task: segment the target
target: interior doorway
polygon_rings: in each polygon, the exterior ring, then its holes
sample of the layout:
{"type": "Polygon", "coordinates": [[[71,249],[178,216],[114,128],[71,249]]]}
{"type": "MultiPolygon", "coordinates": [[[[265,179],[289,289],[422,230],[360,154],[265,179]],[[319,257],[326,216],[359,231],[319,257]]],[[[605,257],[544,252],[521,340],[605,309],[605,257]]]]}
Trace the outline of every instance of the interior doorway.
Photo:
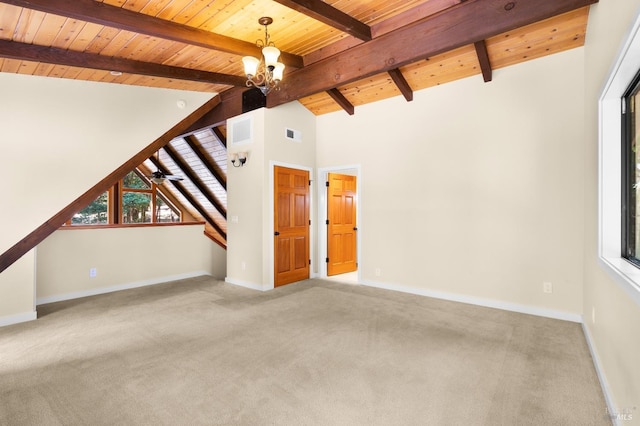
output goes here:
{"type": "Polygon", "coordinates": [[[357,194],[357,176],[337,173],[328,173],[327,182],[327,259],[327,276],[333,276],[357,271],[357,242],[356,238],[357,228],[356,208],[357,194]]]}
{"type": "Polygon", "coordinates": [[[320,202],[319,207],[320,228],[318,232],[319,236],[321,259],[320,276],[326,278],[352,283],[359,282],[360,227],[359,190],[360,182],[359,177],[360,171],[359,166],[347,166],[323,169],[319,169],[318,174],[320,202]]]}
{"type": "Polygon", "coordinates": [[[310,278],[310,239],[309,226],[310,210],[309,171],[301,170],[286,167],[274,166],[274,287],[310,278]]]}

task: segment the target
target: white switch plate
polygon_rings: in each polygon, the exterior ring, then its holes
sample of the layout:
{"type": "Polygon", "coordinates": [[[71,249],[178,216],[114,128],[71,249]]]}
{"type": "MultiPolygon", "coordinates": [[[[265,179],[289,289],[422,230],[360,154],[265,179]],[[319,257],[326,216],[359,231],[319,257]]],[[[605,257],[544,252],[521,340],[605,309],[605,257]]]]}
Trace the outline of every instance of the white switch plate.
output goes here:
{"type": "Polygon", "coordinates": [[[543,292],[545,293],[549,293],[549,294],[553,292],[552,282],[544,282],[543,285],[543,292]]]}
{"type": "Polygon", "coordinates": [[[97,276],[97,272],[96,268],[90,268],[89,275],[92,279],[93,278],[97,276]]]}

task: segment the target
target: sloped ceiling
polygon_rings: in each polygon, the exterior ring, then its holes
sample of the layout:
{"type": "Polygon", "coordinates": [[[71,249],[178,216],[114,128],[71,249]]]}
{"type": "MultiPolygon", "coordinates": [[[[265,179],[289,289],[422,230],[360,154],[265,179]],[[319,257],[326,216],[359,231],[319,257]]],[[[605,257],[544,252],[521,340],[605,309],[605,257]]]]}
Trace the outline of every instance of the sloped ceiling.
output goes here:
{"type": "Polygon", "coordinates": [[[476,74],[488,81],[494,69],[580,46],[584,43],[589,6],[598,0],[276,0],[231,0],[203,1],[181,0],[0,0],[0,67],[1,71],[130,84],[165,87],[217,93],[244,87],[242,55],[260,56],[255,41],[264,37],[264,30],[257,20],[262,16],[274,17],[270,29],[271,39],[282,52],[282,60],[287,64],[282,90],[268,96],[269,107],[297,99],[316,115],[343,109],[351,114],[358,105],[401,94],[410,100],[413,91],[476,74]]]}
{"type": "Polygon", "coordinates": [[[265,102],[268,108],[296,100],[317,115],[340,111],[354,115],[357,106],[398,95],[411,102],[414,91],[476,75],[480,85],[491,81],[497,69],[584,45],[589,9],[597,0],[159,0],[0,0],[0,71],[44,76],[207,92],[218,95],[193,117],[177,125],[174,132],[150,143],[149,147],[103,180],[78,201],[0,257],[0,272],[62,224],[69,217],[141,162],[148,171],[163,166],[169,173],[185,175],[185,182],[170,189],[196,217],[204,219],[213,238],[224,245],[226,240],[226,148],[224,138],[224,120],[242,112],[242,94],[246,89],[241,58],[245,55],[260,56],[256,40],[264,38],[264,28],[257,22],[262,15],[274,18],[269,28],[271,39],[281,51],[286,68],[281,90],[270,93],[265,102]],[[153,154],[160,149],[160,163],[153,164],[153,154]]]}

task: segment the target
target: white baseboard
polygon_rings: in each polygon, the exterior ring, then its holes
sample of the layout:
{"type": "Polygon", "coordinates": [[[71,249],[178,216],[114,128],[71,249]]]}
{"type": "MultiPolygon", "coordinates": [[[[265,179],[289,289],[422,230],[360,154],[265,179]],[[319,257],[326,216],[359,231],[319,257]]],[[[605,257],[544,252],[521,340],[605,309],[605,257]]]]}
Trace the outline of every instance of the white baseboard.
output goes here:
{"type": "Polygon", "coordinates": [[[399,285],[383,283],[375,281],[364,280],[359,283],[368,286],[407,293],[451,301],[463,303],[521,313],[556,319],[579,323],[582,323],[582,315],[531,306],[517,304],[495,300],[479,298],[463,295],[436,291],[399,285]]]}
{"type": "Polygon", "coordinates": [[[235,278],[226,277],[225,282],[230,284],[239,286],[255,290],[262,291],[272,290],[274,288],[272,287],[261,284],[235,279],[235,278]]]}
{"type": "Polygon", "coordinates": [[[593,343],[591,335],[587,326],[583,322],[582,326],[586,341],[593,360],[597,375],[599,379],[601,387],[603,391],[608,412],[610,415],[613,425],[617,426],[621,426],[621,422],[616,417],[616,413],[619,412],[613,400],[608,383],[602,367],[601,369],[600,359],[593,343]]]}
{"type": "Polygon", "coordinates": [[[27,312],[20,314],[8,316],[0,317],[0,327],[16,324],[29,321],[36,320],[37,318],[37,311],[27,312]]]}
{"type": "Polygon", "coordinates": [[[135,282],[106,287],[90,289],[58,295],[49,296],[36,299],[36,304],[39,305],[91,296],[136,288],[152,285],[165,283],[173,281],[209,275],[211,275],[205,271],[195,271],[193,272],[161,277],[135,282]]]}

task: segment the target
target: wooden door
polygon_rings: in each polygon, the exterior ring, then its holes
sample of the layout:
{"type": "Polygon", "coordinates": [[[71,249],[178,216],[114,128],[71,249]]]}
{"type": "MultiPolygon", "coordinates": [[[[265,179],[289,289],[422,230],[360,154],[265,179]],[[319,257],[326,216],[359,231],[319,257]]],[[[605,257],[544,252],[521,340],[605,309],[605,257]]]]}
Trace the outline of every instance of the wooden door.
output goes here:
{"type": "Polygon", "coordinates": [[[274,270],[275,274],[274,281],[274,287],[310,278],[309,235],[310,229],[309,216],[310,212],[309,179],[309,172],[307,171],[275,166],[274,174],[275,179],[274,198],[275,202],[274,213],[275,218],[274,231],[274,253],[275,261],[274,270]]]}
{"type": "Polygon", "coordinates": [[[357,260],[356,233],[357,229],[356,218],[356,177],[354,176],[329,173],[328,178],[329,185],[328,190],[328,253],[327,276],[357,271],[357,260]]]}

